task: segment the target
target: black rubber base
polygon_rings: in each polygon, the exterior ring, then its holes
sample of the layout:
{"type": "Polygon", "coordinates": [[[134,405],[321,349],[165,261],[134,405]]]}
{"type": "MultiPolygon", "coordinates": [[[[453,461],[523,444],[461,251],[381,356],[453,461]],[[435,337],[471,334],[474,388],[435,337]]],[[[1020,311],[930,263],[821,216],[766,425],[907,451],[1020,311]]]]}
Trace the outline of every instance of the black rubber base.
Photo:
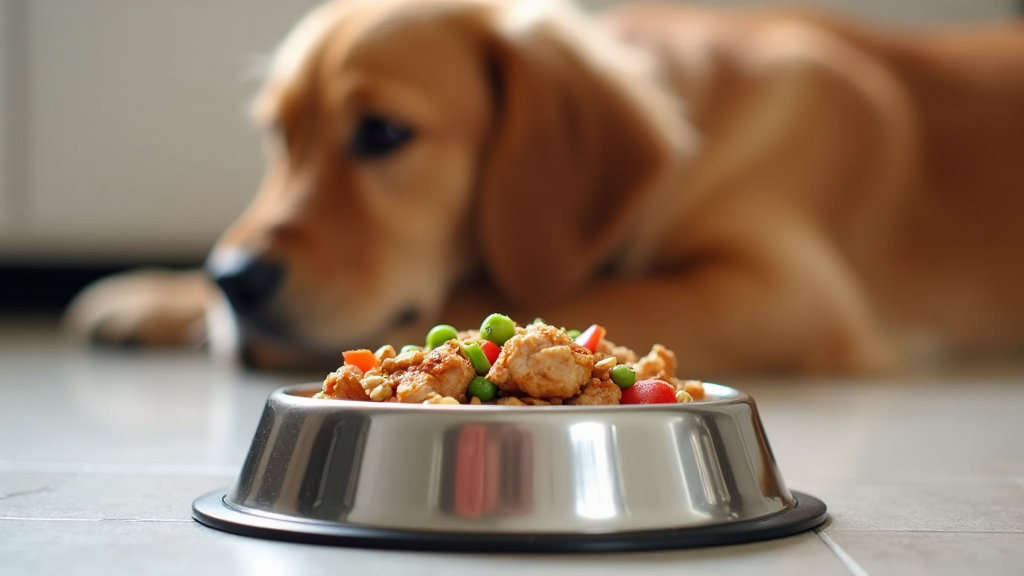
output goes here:
{"type": "Polygon", "coordinates": [[[670,529],[593,534],[524,534],[448,533],[394,530],[351,526],[338,523],[311,522],[275,519],[241,512],[224,504],[224,491],[216,491],[200,497],[193,503],[193,517],[201,523],[212,528],[246,536],[304,543],[370,548],[441,551],[504,552],[605,552],[673,549],[724,545],[775,539],[812,529],[826,520],[826,506],[822,501],[803,493],[792,492],[798,504],[792,509],[765,518],[697,528],[670,529]]]}

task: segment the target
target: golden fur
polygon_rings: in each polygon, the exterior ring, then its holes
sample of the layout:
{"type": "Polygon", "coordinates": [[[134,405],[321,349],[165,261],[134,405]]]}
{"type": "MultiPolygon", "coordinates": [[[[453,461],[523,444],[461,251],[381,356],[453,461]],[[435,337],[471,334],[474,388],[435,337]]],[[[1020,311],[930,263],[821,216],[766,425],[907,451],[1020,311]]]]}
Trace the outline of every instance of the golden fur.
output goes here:
{"type": "MultiPolygon", "coordinates": [[[[491,310],[576,328],[601,322],[615,341],[643,350],[657,341],[678,352],[682,375],[706,378],[741,372],[863,371],[895,368],[919,350],[1021,350],[1024,343],[1024,28],[1018,22],[956,30],[896,31],[802,12],[758,10],[722,12],[665,4],[627,4],[591,19],[559,4],[489,0],[345,0],[320,7],[299,24],[281,48],[255,106],[256,121],[268,128],[268,170],[259,196],[217,244],[212,260],[239,249],[283,265],[287,273],[271,304],[281,335],[296,348],[324,350],[417,342],[435,321],[473,327],[491,310]],[[414,130],[411,142],[385,157],[366,160],[345,155],[345,145],[363,114],[397,119],[414,130]],[[409,308],[419,313],[417,322],[394,323],[409,308]]],[[[126,286],[122,277],[94,287],[71,309],[72,324],[113,339],[140,338],[166,327],[179,337],[215,296],[213,290],[177,305],[186,312],[176,324],[152,302],[121,307],[115,294],[126,286]]],[[[301,362],[289,350],[254,342],[246,358],[260,367],[301,362]]],[[[199,272],[184,281],[209,285],[199,272]]]]}

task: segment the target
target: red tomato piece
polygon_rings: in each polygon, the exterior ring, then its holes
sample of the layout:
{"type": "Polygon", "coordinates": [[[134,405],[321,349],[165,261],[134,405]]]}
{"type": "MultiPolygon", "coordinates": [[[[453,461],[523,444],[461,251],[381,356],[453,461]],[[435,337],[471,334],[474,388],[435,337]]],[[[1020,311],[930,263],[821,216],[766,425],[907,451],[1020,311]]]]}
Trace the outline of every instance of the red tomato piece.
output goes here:
{"type": "Polygon", "coordinates": [[[664,381],[659,379],[646,379],[638,381],[631,386],[623,390],[620,402],[622,404],[644,404],[677,403],[675,387],[664,381]]]}
{"type": "Polygon", "coordinates": [[[602,339],[603,339],[606,333],[606,329],[600,325],[594,324],[583,332],[575,339],[575,343],[593,352],[595,352],[602,339]]]}
{"type": "Polygon", "coordinates": [[[496,361],[502,348],[493,342],[484,339],[480,344],[480,348],[492,366],[496,361]]]}

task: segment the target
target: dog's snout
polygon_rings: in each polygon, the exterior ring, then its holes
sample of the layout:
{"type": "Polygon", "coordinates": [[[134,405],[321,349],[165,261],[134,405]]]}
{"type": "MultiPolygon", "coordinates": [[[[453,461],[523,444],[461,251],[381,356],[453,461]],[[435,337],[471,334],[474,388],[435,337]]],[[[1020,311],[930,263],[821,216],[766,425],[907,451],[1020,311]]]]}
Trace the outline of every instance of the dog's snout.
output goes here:
{"type": "Polygon", "coordinates": [[[236,313],[242,315],[252,315],[264,309],[275,294],[284,275],[283,266],[263,260],[243,251],[217,251],[207,261],[207,271],[225,295],[236,313]]]}

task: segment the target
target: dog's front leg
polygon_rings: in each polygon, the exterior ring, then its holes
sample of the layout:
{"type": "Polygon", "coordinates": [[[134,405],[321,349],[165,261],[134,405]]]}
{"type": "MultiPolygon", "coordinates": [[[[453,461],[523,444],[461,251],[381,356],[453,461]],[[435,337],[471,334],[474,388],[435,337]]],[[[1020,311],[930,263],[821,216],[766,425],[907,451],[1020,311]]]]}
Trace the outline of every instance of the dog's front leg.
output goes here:
{"type": "Polygon", "coordinates": [[[207,333],[205,322],[206,309],[217,290],[202,270],[177,271],[144,269],[105,278],[89,286],[74,299],[65,314],[64,321],[65,328],[74,338],[114,344],[137,344],[151,346],[197,346],[205,340],[207,333]]]}
{"type": "Polygon", "coordinates": [[[603,279],[563,305],[538,312],[553,324],[582,328],[594,322],[606,326],[609,339],[643,353],[651,344],[660,343],[677,352],[681,377],[714,378],[724,375],[776,372],[863,372],[893,368],[896,356],[886,343],[862,291],[840,260],[825,243],[790,232],[764,242],[748,243],[752,251],[721,253],[674,274],[603,279]]]}

